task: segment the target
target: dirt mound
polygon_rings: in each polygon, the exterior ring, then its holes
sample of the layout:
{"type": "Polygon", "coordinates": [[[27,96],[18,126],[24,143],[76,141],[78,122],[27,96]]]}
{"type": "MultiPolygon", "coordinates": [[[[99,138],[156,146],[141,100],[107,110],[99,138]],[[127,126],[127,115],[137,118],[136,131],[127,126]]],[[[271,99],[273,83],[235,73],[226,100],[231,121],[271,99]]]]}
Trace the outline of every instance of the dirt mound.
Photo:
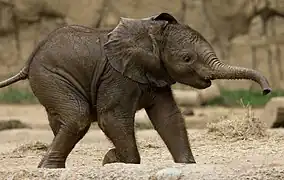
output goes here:
{"type": "Polygon", "coordinates": [[[41,141],[37,141],[33,142],[21,145],[17,148],[14,151],[13,149],[13,153],[19,153],[23,154],[21,153],[33,152],[38,154],[38,153],[42,154],[40,153],[47,151],[48,147],[48,144],[40,142],[41,141]]]}
{"type": "Polygon", "coordinates": [[[30,128],[30,126],[26,125],[28,124],[23,123],[19,120],[1,120],[0,123],[0,131],[9,129],[13,129],[26,128],[30,128]]]}
{"type": "Polygon", "coordinates": [[[267,136],[266,129],[267,131],[267,126],[258,118],[256,118],[251,108],[252,107],[246,107],[247,109],[245,115],[241,116],[237,116],[233,114],[232,114],[227,117],[222,116],[219,120],[208,123],[207,128],[208,126],[208,133],[212,134],[216,136],[228,139],[235,140],[241,140],[254,139],[261,138],[267,136]]]}

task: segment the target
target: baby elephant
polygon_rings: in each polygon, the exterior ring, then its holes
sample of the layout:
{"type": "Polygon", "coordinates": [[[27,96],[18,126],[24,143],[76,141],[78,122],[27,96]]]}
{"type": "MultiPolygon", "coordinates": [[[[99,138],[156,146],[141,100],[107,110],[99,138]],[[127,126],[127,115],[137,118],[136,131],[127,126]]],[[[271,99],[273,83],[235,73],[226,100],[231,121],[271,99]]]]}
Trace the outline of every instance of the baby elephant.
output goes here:
{"type": "Polygon", "coordinates": [[[0,87],[7,86],[20,80],[29,79],[30,84],[33,92],[41,104],[45,107],[54,138],[46,154],[37,167],[44,168],[64,168],[67,157],[76,144],[82,139],[87,132],[91,123],[97,121],[100,128],[111,141],[115,147],[107,152],[102,164],[118,162],[140,164],[140,157],[135,139],[134,124],[135,112],[140,109],[145,109],[154,127],[166,145],[176,163],[196,163],[191,151],[184,120],[172,94],[171,85],[177,82],[191,86],[198,89],[203,89],[209,87],[213,79],[250,79],[259,83],[265,95],[271,91],[269,84],[265,77],[255,70],[227,65],[218,60],[211,46],[202,35],[188,26],[180,23],[171,15],[167,13],[162,13],[155,16],[139,19],[120,18],[120,23],[111,31],[102,31],[82,26],[72,25],[59,28],[55,30],[44,40],[40,42],[21,71],[16,75],[0,83],[0,87]]]}

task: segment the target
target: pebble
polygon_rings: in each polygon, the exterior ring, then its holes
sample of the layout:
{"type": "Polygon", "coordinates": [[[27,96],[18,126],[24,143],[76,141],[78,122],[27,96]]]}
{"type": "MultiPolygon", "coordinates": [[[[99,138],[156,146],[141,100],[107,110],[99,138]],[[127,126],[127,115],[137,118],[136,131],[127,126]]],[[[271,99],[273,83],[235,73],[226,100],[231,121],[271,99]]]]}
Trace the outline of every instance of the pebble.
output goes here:
{"type": "Polygon", "coordinates": [[[181,113],[185,116],[194,116],[194,112],[193,109],[189,108],[187,109],[186,109],[181,113]]]}
{"type": "Polygon", "coordinates": [[[159,170],[155,175],[150,178],[150,180],[176,180],[180,179],[180,178],[182,174],[181,170],[180,170],[176,168],[164,168],[166,169],[159,170]]]}

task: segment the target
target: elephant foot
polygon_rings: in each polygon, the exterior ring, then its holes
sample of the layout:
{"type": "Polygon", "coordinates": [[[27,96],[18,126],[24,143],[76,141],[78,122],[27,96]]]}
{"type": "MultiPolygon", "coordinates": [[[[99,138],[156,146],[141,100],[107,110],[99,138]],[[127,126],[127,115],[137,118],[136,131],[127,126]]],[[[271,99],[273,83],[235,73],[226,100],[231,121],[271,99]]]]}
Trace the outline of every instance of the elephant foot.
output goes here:
{"type": "Polygon", "coordinates": [[[175,163],[190,164],[196,164],[196,162],[194,158],[195,157],[190,157],[192,158],[186,158],[180,159],[176,160],[178,159],[174,160],[175,163]]]}
{"type": "Polygon", "coordinates": [[[57,163],[59,162],[55,163],[43,162],[42,164],[41,162],[38,166],[38,168],[47,168],[52,169],[61,168],[65,168],[65,163],[57,163]]]}
{"type": "Polygon", "coordinates": [[[190,159],[188,163],[189,164],[196,164],[196,161],[194,159],[190,159]]]}
{"type": "Polygon", "coordinates": [[[51,162],[53,161],[48,160],[47,156],[46,158],[45,156],[38,165],[37,168],[48,168],[52,169],[59,168],[65,168],[65,161],[58,161],[58,160],[51,162]]]}
{"type": "Polygon", "coordinates": [[[119,162],[121,161],[117,158],[116,153],[116,152],[115,148],[110,149],[105,155],[102,163],[103,167],[106,163],[107,164],[119,162]]]}
{"type": "Polygon", "coordinates": [[[44,165],[39,165],[38,168],[45,168],[54,169],[61,168],[65,168],[65,164],[42,164],[44,165]]]}
{"type": "Polygon", "coordinates": [[[191,154],[189,158],[188,163],[189,164],[196,164],[196,162],[194,156],[193,156],[191,151],[190,150],[191,154]]]}

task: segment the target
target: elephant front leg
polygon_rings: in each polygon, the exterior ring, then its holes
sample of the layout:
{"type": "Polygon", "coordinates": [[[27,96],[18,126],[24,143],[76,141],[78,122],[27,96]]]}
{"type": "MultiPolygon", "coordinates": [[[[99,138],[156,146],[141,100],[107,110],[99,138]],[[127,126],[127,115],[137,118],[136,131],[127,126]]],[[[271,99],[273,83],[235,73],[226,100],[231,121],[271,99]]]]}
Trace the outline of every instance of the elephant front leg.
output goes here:
{"type": "Polygon", "coordinates": [[[160,92],[155,93],[155,97],[154,102],[150,107],[146,108],[146,111],[154,127],[165,143],[171,154],[173,158],[176,163],[196,163],[191,150],[186,129],[183,117],[174,99],[170,88],[162,88],[164,89],[160,92]]]}
{"type": "Polygon", "coordinates": [[[109,150],[106,154],[103,160],[103,165],[105,164],[118,162],[138,164],[140,163],[140,157],[136,143],[134,129],[134,114],[130,116],[127,117],[125,113],[123,116],[123,113],[118,113],[118,116],[111,112],[100,115],[99,122],[99,126],[105,134],[111,141],[115,147],[115,148],[109,150]]]}
{"type": "Polygon", "coordinates": [[[140,156],[137,148],[134,129],[134,117],[140,94],[140,90],[135,83],[122,77],[118,74],[114,76],[110,76],[107,80],[102,82],[98,90],[97,99],[98,124],[101,129],[108,138],[113,144],[115,148],[108,151],[104,157],[103,164],[118,162],[138,164],[140,163],[140,156]]]}
{"type": "Polygon", "coordinates": [[[134,126],[134,118],[135,114],[141,94],[141,90],[136,82],[124,77],[108,65],[106,69],[106,73],[100,78],[101,82],[97,91],[96,107],[98,118],[98,124],[101,129],[113,144],[114,145],[114,149],[109,150],[105,156],[103,164],[118,162],[127,163],[140,164],[140,157],[137,146],[135,137],[134,126]]]}

